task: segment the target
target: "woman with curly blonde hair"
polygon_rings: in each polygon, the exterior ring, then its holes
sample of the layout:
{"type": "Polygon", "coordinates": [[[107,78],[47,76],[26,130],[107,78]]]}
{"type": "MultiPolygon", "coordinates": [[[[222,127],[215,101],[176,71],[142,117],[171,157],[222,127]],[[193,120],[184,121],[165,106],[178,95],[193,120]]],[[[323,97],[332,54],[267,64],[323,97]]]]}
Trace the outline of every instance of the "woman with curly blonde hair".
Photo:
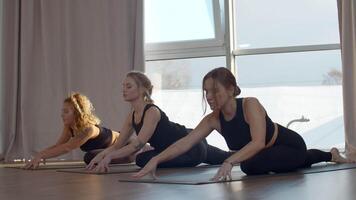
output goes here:
{"type": "MultiPolygon", "coordinates": [[[[69,152],[74,149],[79,148],[86,153],[83,160],[87,163],[98,153],[102,150],[114,144],[119,137],[119,133],[99,125],[101,120],[94,114],[94,108],[91,102],[86,96],[79,93],[72,94],[64,100],[61,117],[63,121],[63,131],[56,144],[45,149],[39,152],[30,162],[26,164],[25,169],[36,169],[41,161],[50,158],[58,156],[69,152]]],[[[130,155],[121,159],[113,160],[112,163],[125,163],[134,161],[136,155],[130,155]]]]}

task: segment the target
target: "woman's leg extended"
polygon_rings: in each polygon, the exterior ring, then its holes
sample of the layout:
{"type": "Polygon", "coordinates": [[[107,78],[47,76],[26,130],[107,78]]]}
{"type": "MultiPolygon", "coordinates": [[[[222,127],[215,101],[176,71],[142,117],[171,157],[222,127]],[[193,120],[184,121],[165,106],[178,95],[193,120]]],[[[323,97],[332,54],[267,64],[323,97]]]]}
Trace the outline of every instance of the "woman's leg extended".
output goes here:
{"type": "Polygon", "coordinates": [[[330,152],[326,152],[316,149],[311,149],[307,150],[307,155],[306,160],[303,166],[304,167],[312,167],[310,166],[316,163],[322,162],[326,162],[331,161],[332,157],[332,154],[330,152]]]}
{"type": "MultiPolygon", "coordinates": [[[[93,150],[86,153],[85,154],[83,159],[86,164],[89,164],[92,159],[98,154],[104,150],[105,149],[95,149],[97,150],[93,150]]],[[[113,160],[109,163],[112,164],[117,164],[130,163],[134,161],[134,158],[131,156],[126,157],[117,159],[111,159],[113,160]]]]}
{"type": "Polygon", "coordinates": [[[222,150],[214,146],[207,144],[207,157],[205,163],[213,165],[218,165],[223,163],[224,161],[225,160],[233,154],[234,154],[234,152],[230,152],[222,150]]]}
{"type": "MultiPolygon", "coordinates": [[[[205,161],[206,157],[206,146],[207,145],[202,142],[200,142],[187,152],[173,159],[159,164],[158,167],[161,168],[186,167],[193,167],[205,161]]],[[[161,153],[155,150],[150,150],[152,151],[148,151],[138,154],[136,157],[136,165],[143,167],[148,163],[150,159],[159,154],[159,153],[161,153]]]]}
{"type": "Polygon", "coordinates": [[[342,156],[337,148],[333,148],[329,151],[331,152],[326,152],[316,149],[311,149],[307,151],[307,157],[304,167],[309,167],[314,164],[317,163],[322,162],[326,162],[345,163],[351,163],[352,161],[342,156]]]}

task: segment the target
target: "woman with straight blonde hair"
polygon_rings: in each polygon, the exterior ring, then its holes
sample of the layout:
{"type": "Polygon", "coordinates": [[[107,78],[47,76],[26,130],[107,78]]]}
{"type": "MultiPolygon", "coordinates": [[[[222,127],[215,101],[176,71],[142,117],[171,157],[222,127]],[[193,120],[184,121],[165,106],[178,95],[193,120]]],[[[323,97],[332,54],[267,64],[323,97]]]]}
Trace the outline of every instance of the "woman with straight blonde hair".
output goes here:
{"type": "MultiPolygon", "coordinates": [[[[152,157],[157,155],[170,145],[187,135],[190,130],[184,126],[170,121],[166,115],[158,106],[154,104],[151,98],[152,88],[151,82],[146,75],[140,72],[128,72],[123,83],[123,98],[132,105],[132,110],[128,115],[124,124],[121,130],[121,135],[117,143],[97,155],[90,163],[87,168],[99,172],[105,172],[109,170],[108,164],[114,159],[120,159],[141,150],[146,143],[149,143],[154,149],[140,153],[136,156],[136,164],[142,168],[152,157]],[[131,143],[127,145],[127,140],[135,131],[137,138],[131,143]]],[[[229,153],[207,144],[206,140],[201,140],[189,150],[176,158],[169,161],[160,163],[159,167],[193,167],[201,163],[215,164],[223,161],[222,159],[229,153]]]]}

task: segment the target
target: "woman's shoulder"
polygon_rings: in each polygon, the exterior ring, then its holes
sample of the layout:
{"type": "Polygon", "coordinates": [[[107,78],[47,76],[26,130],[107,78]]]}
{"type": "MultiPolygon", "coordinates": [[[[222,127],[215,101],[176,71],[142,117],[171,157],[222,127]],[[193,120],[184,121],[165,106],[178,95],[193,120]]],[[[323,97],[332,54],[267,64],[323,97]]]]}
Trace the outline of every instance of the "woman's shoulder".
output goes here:
{"type": "Polygon", "coordinates": [[[242,98],[243,103],[243,107],[246,108],[255,108],[261,106],[261,104],[257,98],[255,97],[246,97],[242,98]]]}
{"type": "Polygon", "coordinates": [[[254,97],[242,97],[237,99],[241,99],[246,102],[258,102],[259,101],[258,98],[254,97]]]}
{"type": "Polygon", "coordinates": [[[264,108],[260,102],[256,97],[248,97],[244,99],[243,103],[243,107],[245,118],[245,119],[247,122],[251,120],[250,119],[263,116],[263,118],[266,114],[266,112],[264,108]]]}
{"type": "Polygon", "coordinates": [[[145,107],[144,111],[145,110],[154,110],[161,111],[161,109],[159,108],[160,107],[155,104],[151,103],[150,104],[146,104],[145,107]]]}
{"type": "Polygon", "coordinates": [[[100,126],[98,125],[97,125],[92,124],[88,125],[81,130],[77,130],[77,131],[72,130],[73,136],[74,137],[91,137],[89,138],[96,136],[100,131],[100,126]]]}
{"type": "Polygon", "coordinates": [[[156,111],[160,112],[162,110],[155,104],[148,104],[146,105],[144,110],[149,111],[150,111],[153,112],[151,111],[158,112],[156,111]]]}
{"type": "Polygon", "coordinates": [[[220,128],[219,113],[220,112],[214,111],[208,114],[200,121],[198,126],[201,127],[205,127],[205,128],[209,127],[209,129],[214,130],[218,130],[219,132],[220,128]]]}
{"type": "Polygon", "coordinates": [[[64,125],[63,128],[63,132],[62,133],[66,135],[69,135],[70,137],[74,137],[74,133],[71,127],[67,125],[64,125]]]}
{"type": "Polygon", "coordinates": [[[159,119],[160,119],[161,115],[162,112],[160,108],[154,104],[147,104],[145,110],[145,117],[151,117],[149,118],[153,117],[159,119]]]}
{"type": "Polygon", "coordinates": [[[220,112],[216,110],[217,111],[214,111],[210,113],[203,118],[203,120],[207,121],[209,123],[214,123],[219,121],[220,113],[220,112]]]}

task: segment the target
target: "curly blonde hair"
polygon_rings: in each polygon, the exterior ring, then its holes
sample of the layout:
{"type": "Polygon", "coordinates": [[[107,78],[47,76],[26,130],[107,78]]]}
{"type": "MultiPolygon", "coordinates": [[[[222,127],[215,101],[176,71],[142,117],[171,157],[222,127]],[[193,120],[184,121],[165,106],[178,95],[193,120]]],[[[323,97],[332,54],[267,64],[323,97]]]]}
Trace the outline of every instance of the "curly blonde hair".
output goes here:
{"type": "Polygon", "coordinates": [[[94,113],[94,108],[88,97],[82,94],[78,93],[73,93],[63,101],[65,102],[63,103],[68,103],[72,105],[74,109],[75,121],[75,127],[74,127],[78,132],[82,132],[86,128],[91,125],[95,125],[100,124],[100,120],[94,113]]]}

